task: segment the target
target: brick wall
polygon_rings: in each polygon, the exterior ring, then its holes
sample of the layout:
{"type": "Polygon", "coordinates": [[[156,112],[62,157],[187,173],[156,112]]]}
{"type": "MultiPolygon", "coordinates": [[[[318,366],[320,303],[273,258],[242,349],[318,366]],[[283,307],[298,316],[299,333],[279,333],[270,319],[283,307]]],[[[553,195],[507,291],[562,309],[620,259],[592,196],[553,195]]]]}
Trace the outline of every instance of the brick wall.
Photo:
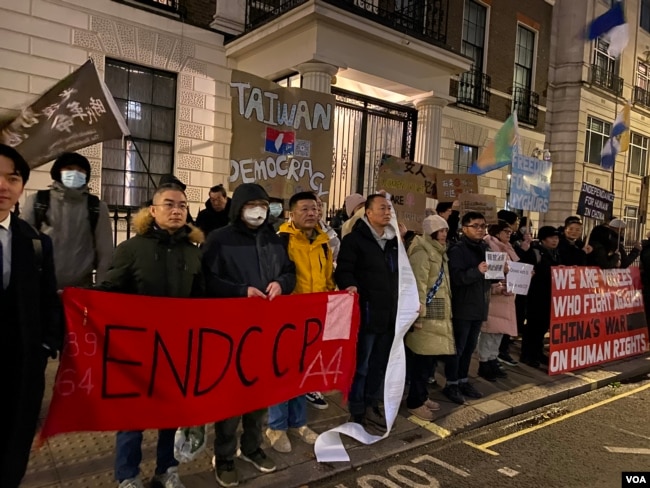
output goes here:
{"type": "Polygon", "coordinates": [[[184,11],[186,21],[190,24],[202,28],[208,28],[214,17],[216,9],[216,0],[181,0],[180,3],[181,7],[184,11]]]}

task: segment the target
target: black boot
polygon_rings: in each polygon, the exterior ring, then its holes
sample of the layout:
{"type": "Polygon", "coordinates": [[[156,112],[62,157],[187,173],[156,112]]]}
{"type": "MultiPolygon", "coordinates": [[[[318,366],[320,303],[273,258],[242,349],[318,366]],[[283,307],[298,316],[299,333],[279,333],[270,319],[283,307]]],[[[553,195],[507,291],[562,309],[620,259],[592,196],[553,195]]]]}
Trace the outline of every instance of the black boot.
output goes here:
{"type": "Polygon", "coordinates": [[[486,361],[480,361],[479,364],[478,375],[487,380],[491,382],[495,382],[497,377],[492,367],[491,366],[490,362],[486,361]]]}
{"type": "Polygon", "coordinates": [[[493,360],[488,361],[493,371],[496,378],[507,378],[507,373],[503,367],[501,365],[497,359],[493,359],[493,360]]]}

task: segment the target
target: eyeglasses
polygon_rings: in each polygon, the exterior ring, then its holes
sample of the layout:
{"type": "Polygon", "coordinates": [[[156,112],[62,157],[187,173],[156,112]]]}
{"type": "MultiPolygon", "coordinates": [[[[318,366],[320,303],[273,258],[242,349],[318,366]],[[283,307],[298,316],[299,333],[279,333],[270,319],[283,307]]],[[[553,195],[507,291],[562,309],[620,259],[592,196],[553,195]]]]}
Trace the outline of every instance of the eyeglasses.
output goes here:
{"type": "Polygon", "coordinates": [[[188,209],[188,204],[185,202],[174,203],[170,202],[165,202],[165,203],[154,205],[155,206],[163,207],[166,211],[171,211],[176,208],[182,211],[187,211],[188,209]]]}
{"type": "Polygon", "coordinates": [[[507,233],[505,234],[510,235],[512,234],[512,230],[504,230],[501,232],[507,233]]]}
{"type": "Polygon", "coordinates": [[[473,229],[476,230],[484,230],[488,227],[487,226],[486,224],[473,224],[469,225],[464,225],[464,227],[468,227],[473,229]]]}

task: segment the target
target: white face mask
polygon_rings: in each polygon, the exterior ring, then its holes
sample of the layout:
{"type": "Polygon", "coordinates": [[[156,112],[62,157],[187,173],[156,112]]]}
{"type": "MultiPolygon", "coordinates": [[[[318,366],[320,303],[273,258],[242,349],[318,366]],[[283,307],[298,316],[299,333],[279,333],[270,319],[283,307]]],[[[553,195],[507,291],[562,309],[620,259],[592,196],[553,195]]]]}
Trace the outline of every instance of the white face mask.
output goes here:
{"type": "Polygon", "coordinates": [[[272,203],[270,203],[270,205],[269,210],[271,215],[275,217],[279,217],[282,213],[283,209],[283,207],[282,203],[276,202],[272,203]]]}
{"type": "Polygon", "coordinates": [[[72,189],[77,189],[81,187],[86,184],[86,174],[82,172],[75,170],[62,170],[61,173],[61,183],[66,187],[72,189]]]}
{"type": "Polygon", "coordinates": [[[249,225],[253,227],[258,227],[263,224],[266,219],[268,211],[266,207],[256,206],[256,207],[245,209],[242,215],[242,219],[249,225]]]}

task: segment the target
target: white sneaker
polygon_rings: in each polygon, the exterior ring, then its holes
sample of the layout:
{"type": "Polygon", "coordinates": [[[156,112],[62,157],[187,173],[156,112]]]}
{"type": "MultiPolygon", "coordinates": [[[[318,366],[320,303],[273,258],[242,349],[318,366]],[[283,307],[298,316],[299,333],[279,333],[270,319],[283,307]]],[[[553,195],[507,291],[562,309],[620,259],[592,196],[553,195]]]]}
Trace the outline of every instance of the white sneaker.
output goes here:
{"type": "Polygon", "coordinates": [[[179,477],[177,467],[171,467],[167,469],[166,473],[155,475],[152,479],[152,488],[185,488],[179,477]]]}
{"type": "Polygon", "coordinates": [[[292,428],[291,430],[296,433],[296,435],[306,443],[311,445],[315,444],[317,438],[320,435],[311,429],[306,425],[298,428],[292,428]]]}
{"type": "Polygon", "coordinates": [[[143,483],[139,476],[135,478],[132,478],[124,480],[118,485],[118,488],[144,488],[144,487],[143,483]]]}
{"type": "Polygon", "coordinates": [[[267,436],[273,449],[279,452],[283,453],[287,453],[291,452],[292,448],[291,443],[287,435],[287,431],[277,430],[267,428],[266,433],[267,436]]]}

